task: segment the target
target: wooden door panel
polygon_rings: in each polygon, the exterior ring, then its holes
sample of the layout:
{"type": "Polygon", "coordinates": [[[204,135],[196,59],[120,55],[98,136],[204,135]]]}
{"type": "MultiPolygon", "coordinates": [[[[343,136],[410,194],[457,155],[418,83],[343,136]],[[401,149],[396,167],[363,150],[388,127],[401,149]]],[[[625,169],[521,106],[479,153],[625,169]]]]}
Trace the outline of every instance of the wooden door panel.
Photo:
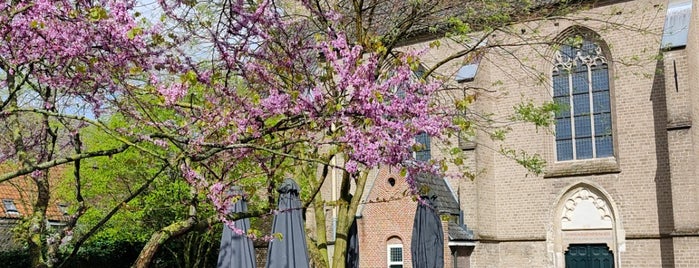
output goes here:
{"type": "Polygon", "coordinates": [[[614,268],[614,263],[613,254],[605,244],[571,244],[565,255],[566,268],[614,268]]]}

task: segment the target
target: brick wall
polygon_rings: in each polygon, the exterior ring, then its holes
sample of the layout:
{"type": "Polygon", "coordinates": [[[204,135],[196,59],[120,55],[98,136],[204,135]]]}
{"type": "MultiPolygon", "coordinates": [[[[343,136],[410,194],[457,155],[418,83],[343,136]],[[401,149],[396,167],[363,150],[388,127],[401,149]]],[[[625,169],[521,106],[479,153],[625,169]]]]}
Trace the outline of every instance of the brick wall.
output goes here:
{"type": "MultiPolygon", "coordinates": [[[[699,173],[696,168],[699,160],[699,132],[691,125],[699,110],[694,103],[699,102],[699,45],[697,25],[698,10],[695,2],[688,48],[665,52],[662,59],[658,58],[666,1],[643,1],[623,1],[597,7],[566,19],[535,22],[511,27],[519,40],[550,40],[573,25],[583,26],[597,33],[607,45],[610,61],[615,157],[602,161],[579,161],[575,163],[556,163],[553,132],[523,124],[510,125],[511,131],[504,142],[489,140],[486,133],[478,133],[476,150],[465,152],[468,157],[467,167],[478,175],[475,181],[450,179],[450,183],[458,189],[467,224],[473,229],[480,240],[471,257],[471,267],[553,267],[555,251],[548,246],[561,190],[583,181],[596,185],[608,194],[611,204],[616,207],[615,221],[620,224],[618,259],[623,267],[655,267],[677,265],[694,262],[699,258],[690,254],[695,248],[699,226],[699,173]],[[535,176],[513,161],[496,152],[502,146],[541,155],[548,161],[547,174],[557,170],[567,171],[554,176],[535,176]],[[629,27],[615,27],[602,21],[621,23],[629,27]],[[675,67],[678,75],[677,86],[674,79],[675,67]]],[[[513,114],[513,106],[530,100],[538,104],[551,100],[550,81],[541,82],[540,77],[550,78],[552,52],[549,46],[535,45],[506,49],[491,49],[481,63],[475,81],[460,86],[486,87],[490,92],[478,92],[478,101],[472,108],[486,114],[492,113],[495,119],[506,119],[513,114]]],[[[427,66],[463,47],[443,39],[442,46],[424,57],[427,66]]],[[[516,37],[498,33],[490,38],[489,43],[507,43],[516,37]]],[[[454,74],[460,63],[440,68],[439,74],[454,74]]],[[[415,44],[419,49],[427,44],[415,44]]]]}
{"type": "MultiPolygon", "coordinates": [[[[400,175],[400,169],[385,167],[377,170],[376,176],[372,178],[369,189],[369,193],[364,201],[361,216],[358,220],[358,227],[360,247],[360,267],[387,267],[387,245],[398,243],[403,245],[403,263],[406,268],[412,267],[411,246],[413,227],[417,203],[410,194],[407,183],[400,175]],[[394,186],[389,181],[390,177],[394,179],[394,186]]],[[[449,267],[454,262],[448,239],[448,221],[441,221],[444,240],[443,250],[445,267],[449,267]]],[[[469,256],[461,256],[462,261],[466,261],[469,256]]]]}
{"type": "Polygon", "coordinates": [[[358,220],[358,227],[360,246],[360,267],[374,268],[387,267],[387,244],[390,238],[394,244],[398,237],[403,244],[403,261],[406,268],[412,267],[410,252],[410,247],[414,218],[417,204],[409,194],[407,183],[401,177],[398,169],[381,168],[378,173],[366,200],[362,214],[362,218],[358,220]],[[395,183],[392,187],[388,181],[389,178],[395,178],[395,183]]]}
{"type": "MultiPolygon", "coordinates": [[[[477,147],[464,151],[466,165],[459,167],[449,165],[449,171],[469,171],[476,175],[475,181],[454,176],[447,179],[458,194],[466,223],[475,233],[479,243],[467,257],[470,267],[559,267],[563,252],[555,247],[560,231],[561,198],[565,190],[581,183],[599,190],[612,212],[615,234],[614,254],[620,267],[699,267],[699,231],[699,131],[692,124],[699,113],[699,52],[699,5],[695,2],[687,48],[665,52],[659,59],[660,37],[663,29],[666,0],[611,1],[563,19],[534,22],[510,27],[512,35],[501,31],[489,37],[489,44],[508,44],[518,40],[539,41],[552,40],[572,26],[582,26],[596,33],[606,44],[605,51],[609,61],[614,147],[614,157],[607,159],[556,163],[553,131],[524,124],[507,125],[511,130],[504,141],[493,141],[485,131],[476,132],[477,147]],[[549,162],[544,175],[534,175],[511,159],[497,152],[502,147],[539,154],[549,162]],[[678,78],[675,84],[675,68],[678,78]]],[[[485,91],[467,89],[465,94],[475,94],[478,101],[470,108],[482,114],[492,114],[492,119],[506,121],[512,116],[514,105],[529,101],[539,104],[552,101],[550,80],[553,50],[547,44],[529,46],[492,48],[482,60],[475,81],[456,86],[489,89],[485,91]]],[[[394,235],[403,240],[405,267],[410,267],[409,240],[416,203],[408,197],[402,197],[405,187],[396,170],[380,169],[367,195],[359,227],[361,267],[386,267],[386,241],[394,235]],[[393,188],[386,182],[389,177],[397,178],[393,188]]],[[[422,60],[429,66],[464,47],[445,39],[440,47],[431,50],[422,60]]],[[[435,159],[447,157],[446,146],[433,140],[432,155],[435,159]]],[[[448,76],[456,72],[462,63],[458,61],[441,67],[437,72],[448,76]]],[[[445,93],[440,98],[463,97],[463,92],[445,93]]],[[[450,267],[452,256],[445,251],[445,263],[450,267]]],[[[427,48],[427,43],[410,45],[416,48],[427,48]]]]}

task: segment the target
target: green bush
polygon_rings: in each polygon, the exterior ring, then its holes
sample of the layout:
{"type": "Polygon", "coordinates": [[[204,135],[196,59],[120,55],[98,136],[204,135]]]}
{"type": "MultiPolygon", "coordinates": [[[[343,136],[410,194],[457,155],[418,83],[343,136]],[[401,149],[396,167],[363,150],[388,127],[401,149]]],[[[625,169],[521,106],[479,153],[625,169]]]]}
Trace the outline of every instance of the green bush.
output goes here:
{"type": "MultiPolygon", "coordinates": [[[[154,258],[151,266],[156,268],[175,267],[189,268],[194,267],[215,267],[217,261],[220,232],[212,232],[210,236],[202,236],[202,233],[192,233],[171,241],[160,249],[154,258]],[[203,253],[196,251],[204,249],[203,253]],[[188,253],[189,258],[185,257],[188,253]]],[[[115,268],[129,268],[137,258],[144,244],[142,243],[119,241],[93,241],[83,245],[75,257],[70,260],[64,267],[77,268],[90,268],[94,267],[115,268]]],[[[20,250],[0,251],[0,268],[31,268],[28,250],[18,249],[20,250]]],[[[61,256],[61,258],[66,258],[68,253],[61,256]]]]}
{"type": "Polygon", "coordinates": [[[24,250],[13,250],[9,251],[0,251],[0,267],[15,267],[19,268],[30,267],[31,263],[30,262],[28,251],[24,250]]]}

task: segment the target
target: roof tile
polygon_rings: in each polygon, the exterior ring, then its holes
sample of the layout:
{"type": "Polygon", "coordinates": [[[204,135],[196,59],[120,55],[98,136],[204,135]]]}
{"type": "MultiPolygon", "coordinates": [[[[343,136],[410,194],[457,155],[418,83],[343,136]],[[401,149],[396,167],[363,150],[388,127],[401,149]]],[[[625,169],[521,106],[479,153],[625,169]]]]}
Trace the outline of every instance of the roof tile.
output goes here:
{"type": "MultiPolygon", "coordinates": [[[[8,219],[24,217],[33,213],[33,204],[36,200],[37,190],[33,180],[27,176],[22,176],[0,183],[0,200],[11,200],[15,205],[19,213],[8,213],[5,208],[4,204],[0,204],[0,218],[4,218],[8,219]]],[[[47,208],[47,217],[52,221],[63,221],[64,217],[58,206],[59,202],[52,197],[47,208]]],[[[52,189],[61,180],[61,172],[62,168],[53,168],[49,174],[52,189]]],[[[10,166],[0,167],[0,174],[12,171],[10,166]]]]}

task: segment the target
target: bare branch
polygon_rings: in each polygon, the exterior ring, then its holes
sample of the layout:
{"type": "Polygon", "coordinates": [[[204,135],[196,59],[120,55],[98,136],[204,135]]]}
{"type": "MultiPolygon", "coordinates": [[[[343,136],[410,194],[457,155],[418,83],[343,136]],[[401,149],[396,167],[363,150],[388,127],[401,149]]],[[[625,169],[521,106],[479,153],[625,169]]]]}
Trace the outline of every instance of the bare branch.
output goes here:
{"type": "Polygon", "coordinates": [[[84,153],[76,154],[63,158],[44,162],[39,164],[27,167],[11,172],[3,174],[0,178],[0,182],[2,182],[24,175],[28,174],[34,171],[41,170],[45,170],[59,165],[78,160],[96,157],[105,156],[111,156],[120,153],[131,147],[126,144],[120,147],[107,150],[103,150],[84,153]]]}

